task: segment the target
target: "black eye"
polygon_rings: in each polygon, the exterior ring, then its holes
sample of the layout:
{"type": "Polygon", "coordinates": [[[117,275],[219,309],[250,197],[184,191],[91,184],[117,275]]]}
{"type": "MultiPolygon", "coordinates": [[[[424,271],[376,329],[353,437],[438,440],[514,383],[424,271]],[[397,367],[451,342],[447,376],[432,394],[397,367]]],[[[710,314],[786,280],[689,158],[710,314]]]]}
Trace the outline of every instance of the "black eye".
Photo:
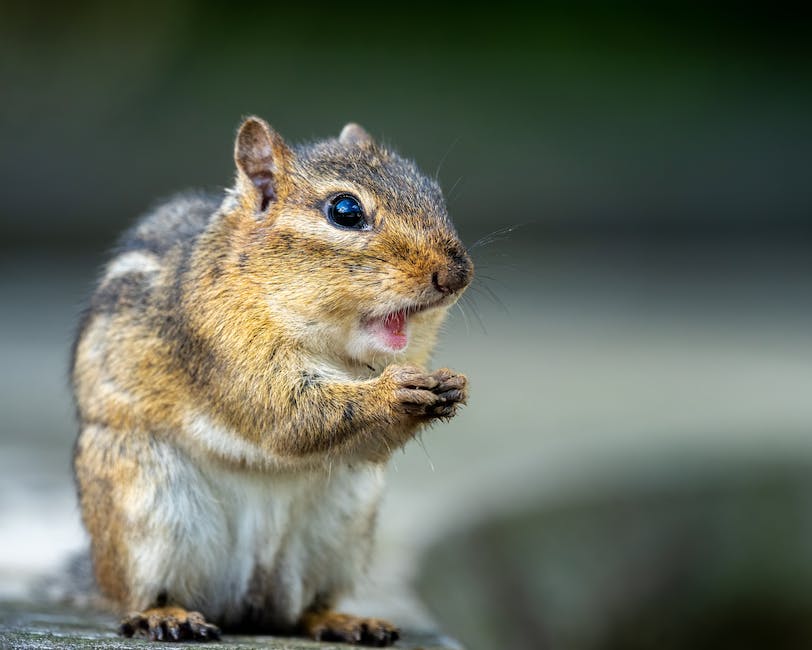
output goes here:
{"type": "Polygon", "coordinates": [[[368,226],[362,205],[354,196],[345,194],[336,197],[331,200],[326,207],[327,220],[334,225],[340,228],[359,230],[363,230],[368,228],[368,226]]]}

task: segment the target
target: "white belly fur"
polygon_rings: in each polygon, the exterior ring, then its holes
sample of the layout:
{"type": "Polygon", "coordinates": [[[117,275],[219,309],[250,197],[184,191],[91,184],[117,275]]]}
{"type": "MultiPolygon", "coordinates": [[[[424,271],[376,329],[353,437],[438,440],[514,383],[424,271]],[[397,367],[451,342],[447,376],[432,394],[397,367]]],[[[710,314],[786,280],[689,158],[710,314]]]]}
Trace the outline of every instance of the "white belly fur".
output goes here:
{"type": "Polygon", "coordinates": [[[151,445],[154,455],[148,468],[141,458],[141,468],[164,479],[143,482],[147,487],[129,502],[127,509],[134,539],[129,559],[130,579],[137,605],[147,608],[164,589],[170,602],[203,612],[212,622],[225,626],[249,622],[284,628],[294,625],[303,611],[319,595],[338,595],[350,590],[369,563],[374,522],[383,487],[383,467],[372,464],[333,464],[329,471],[252,471],[190,456],[166,442],[151,445]]]}

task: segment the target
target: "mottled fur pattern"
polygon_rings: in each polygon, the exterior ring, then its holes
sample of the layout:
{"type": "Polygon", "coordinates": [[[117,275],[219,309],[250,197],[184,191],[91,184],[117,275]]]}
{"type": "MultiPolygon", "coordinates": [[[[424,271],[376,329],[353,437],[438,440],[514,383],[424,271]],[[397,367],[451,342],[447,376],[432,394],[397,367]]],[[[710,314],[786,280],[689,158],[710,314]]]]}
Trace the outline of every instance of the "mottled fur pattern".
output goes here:
{"type": "Polygon", "coordinates": [[[276,631],[309,630],[302,622],[318,620],[323,635],[330,604],[352,586],[368,562],[385,461],[427,422],[452,415],[466,397],[465,376],[444,369],[430,373],[424,370],[444,314],[470,280],[472,264],[449,219],[439,187],[411,163],[375,143],[359,126],[348,125],[340,138],[292,149],[259,118],[248,118],[240,129],[235,147],[237,180],[224,198],[184,195],[157,209],[124,235],[94,294],[74,346],[73,377],[80,428],[74,461],[83,517],[91,538],[96,577],[102,590],[125,611],[167,605],[198,610],[219,625],[276,631]],[[370,228],[361,231],[336,228],[325,216],[325,205],[338,194],[353,194],[362,204],[370,228]],[[391,351],[370,333],[365,324],[402,309],[408,315],[408,347],[391,351]]]}

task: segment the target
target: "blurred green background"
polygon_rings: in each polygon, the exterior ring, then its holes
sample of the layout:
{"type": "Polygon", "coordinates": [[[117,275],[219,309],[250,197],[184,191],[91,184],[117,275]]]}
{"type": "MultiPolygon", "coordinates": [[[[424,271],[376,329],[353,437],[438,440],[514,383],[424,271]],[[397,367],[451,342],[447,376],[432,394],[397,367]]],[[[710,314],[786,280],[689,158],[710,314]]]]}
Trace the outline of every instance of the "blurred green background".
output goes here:
{"type": "Polygon", "coordinates": [[[2,105],[3,243],[36,247],[84,244],[94,251],[154,200],[188,186],[220,188],[231,180],[231,138],[242,115],[260,113],[292,142],[327,136],[352,119],[416,159],[432,174],[438,168],[463,232],[474,234],[500,225],[529,222],[562,229],[629,226],[660,228],[759,226],[773,228],[806,223],[812,198],[807,168],[811,153],[808,24],[763,7],[675,9],[680,5],[579,4],[446,7],[428,4],[402,6],[360,5],[172,3],[3,4],[0,19],[2,105]]]}
{"type": "Polygon", "coordinates": [[[18,594],[24,578],[56,565],[64,551],[82,545],[68,466],[74,431],[67,380],[67,352],[78,311],[116,234],[159,200],[187,187],[220,191],[232,182],[232,139],[242,115],[261,114],[291,143],[334,135],[353,120],[438,176],[463,239],[473,247],[479,278],[447,326],[437,363],[465,370],[472,382],[472,401],[463,414],[396,457],[381,526],[380,581],[416,584],[442,626],[472,648],[808,647],[812,632],[812,506],[808,491],[812,413],[812,51],[808,20],[766,6],[597,3],[478,6],[170,3],[0,3],[0,594],[18,594]]]}

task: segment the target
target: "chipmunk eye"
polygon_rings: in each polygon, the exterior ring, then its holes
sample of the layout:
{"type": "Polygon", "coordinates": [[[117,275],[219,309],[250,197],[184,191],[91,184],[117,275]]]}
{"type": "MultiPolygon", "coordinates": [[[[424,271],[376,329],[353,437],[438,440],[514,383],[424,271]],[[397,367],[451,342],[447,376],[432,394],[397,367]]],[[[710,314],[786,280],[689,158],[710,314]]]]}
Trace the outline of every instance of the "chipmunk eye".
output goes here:
{"type": "Polygon", "coordinates": [[[368,226],[362,205],[353,195],[343,194],[332,199],[326,206],[326,214],[329,222],[338,227],[346,229],[363,230],[368,228],[368,226]]]}

